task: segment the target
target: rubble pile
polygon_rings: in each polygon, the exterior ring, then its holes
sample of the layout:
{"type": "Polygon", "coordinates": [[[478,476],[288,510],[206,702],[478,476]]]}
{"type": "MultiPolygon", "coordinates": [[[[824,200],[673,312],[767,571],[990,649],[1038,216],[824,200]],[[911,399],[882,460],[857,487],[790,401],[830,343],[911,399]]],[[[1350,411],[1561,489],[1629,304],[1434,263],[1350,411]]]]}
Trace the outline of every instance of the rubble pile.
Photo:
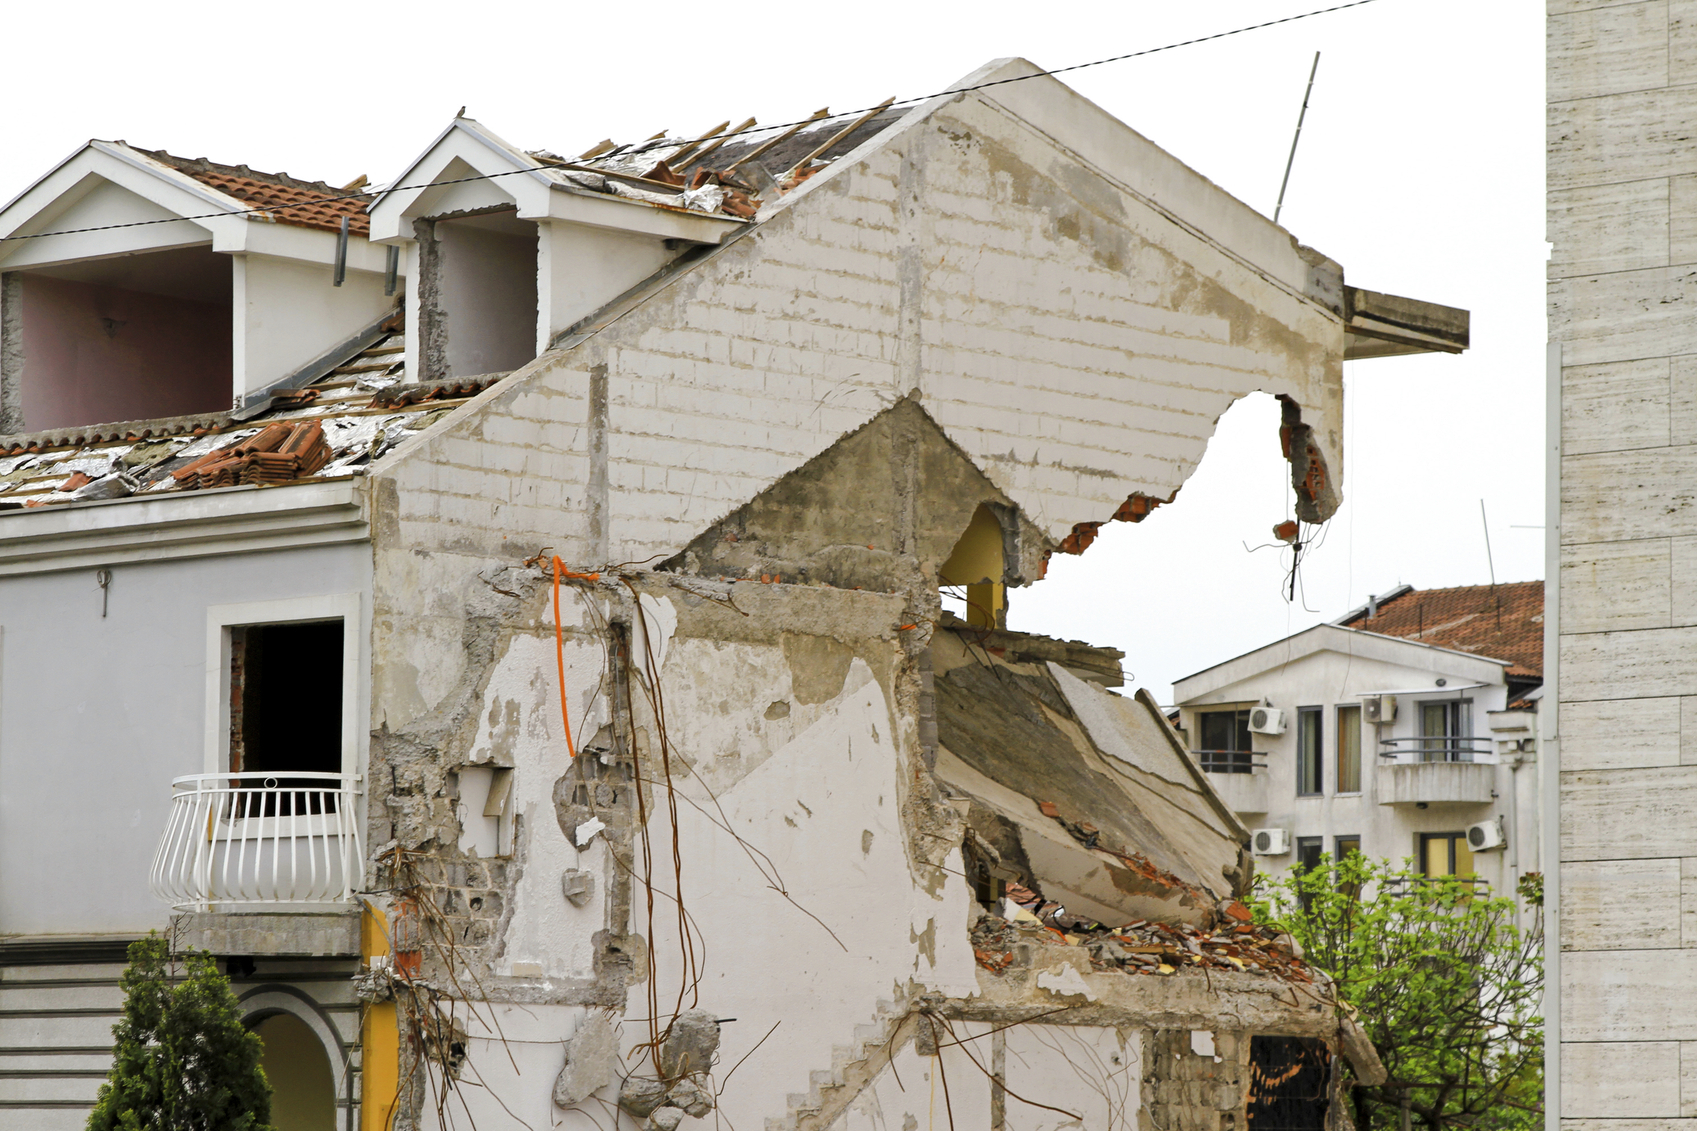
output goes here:
{"type": "Polygon", "coordinates": [[[1273,928],[1253,924],[1251,911],[1239,901],[1221,901],[1211,929],[1141,919],[1113,928],[1066,913],[1065,908],[1018,884],[1009,883],[1000,914],[985,911],[972,926],[971,941],[979,965],[999,976],[1014,965],[1031,966],[1031,948],[1046,946],[1082,947],[1090,953],[1092,967],[1099,971],[1117,970],[1130,974],[1173,975],[1192,968],[1208,968],[1277,977],[1282,980],[1309,983],[1316,979],[1288,935],[1273,928]]]}

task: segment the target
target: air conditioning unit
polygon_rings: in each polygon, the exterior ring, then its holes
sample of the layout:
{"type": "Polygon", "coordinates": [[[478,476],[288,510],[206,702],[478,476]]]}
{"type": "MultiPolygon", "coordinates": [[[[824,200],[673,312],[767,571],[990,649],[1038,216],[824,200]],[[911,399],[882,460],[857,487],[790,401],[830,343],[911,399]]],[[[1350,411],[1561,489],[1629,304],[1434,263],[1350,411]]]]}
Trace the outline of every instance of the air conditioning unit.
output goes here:
{"type": "Polygon", "coordinates": [[[1467,840],[1470,849],[1475,852],[1504,848],[1506,841],[1501,826],[1497,821],[1488,821],[1470,825],[1467,831],[1467,840]]]}
{"type": "Polygon", "coordinates": [[[1271,735],[1282,735],[1286,729],[1285,712],[1271,707],[1260,706],[1251,709],[1249,721],[1249,730],[1256,733],[1271,735]]]}
{"type": "Polygon", "coordinates": [[[1289,830],[1281,828],[1254,829],[1252,836],[1252,846],[1254,854],[1269,856],[1285,855],[1291,851],[1291,839],[1289,830]]]}
{"type": "Polygon", "coordinates": [[[1397,710],[1397,700],[1395,695],[1365,696],[1362,701],[1362,711],[1364,720],[1368,722],[1388,724],[1395,721],[1397,710]]]}

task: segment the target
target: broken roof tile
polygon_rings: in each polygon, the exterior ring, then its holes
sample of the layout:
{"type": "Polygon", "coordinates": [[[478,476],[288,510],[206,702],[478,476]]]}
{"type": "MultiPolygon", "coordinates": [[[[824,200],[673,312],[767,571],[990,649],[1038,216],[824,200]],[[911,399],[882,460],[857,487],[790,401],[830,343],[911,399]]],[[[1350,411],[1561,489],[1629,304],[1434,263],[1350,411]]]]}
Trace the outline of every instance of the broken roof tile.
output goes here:
{"type": "Polygon", "coordinates": [[[137,150],[184,173],[207,186],[256,208],[271,212],[279,223],[333,232],[339,232],[342,218],[348,217],[350,234],[369,235],[369,219],[365,208],[372,198],[369,194],[350,194],[320,181],[305,181],[280,173],[274,174],[255,171],[245,165],[233,166],[216,163],[203,158],[182,158],[161,150],[137,150]]]}
{"type": "Polygon", "coordinates": [[[260,415],[238,422],[227,412],[157,420],[94,425],[0,438],[0,510],[242,485],[269,485],[358,474],[403,439],[425,429],[464,400],[497,382],[504,374],[406,385],[399,327],[377,344],[353,351],[342,365],[305,389],[281,391],[260,415]]]}

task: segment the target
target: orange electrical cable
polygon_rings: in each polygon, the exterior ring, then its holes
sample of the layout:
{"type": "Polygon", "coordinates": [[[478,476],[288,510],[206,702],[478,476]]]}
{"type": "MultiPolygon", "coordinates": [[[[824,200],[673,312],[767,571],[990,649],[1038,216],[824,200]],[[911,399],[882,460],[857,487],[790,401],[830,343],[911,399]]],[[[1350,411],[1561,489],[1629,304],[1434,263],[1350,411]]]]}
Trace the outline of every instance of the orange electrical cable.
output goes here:
{"type": "Polygon", "coordinates": [[[552,557],[553,574],[553,603],[561,709],[567,748],[573,759],[577,756],[572,736],[568,709],[563,644],[563,633],[560,610],[560,585],[562,577],[587,581],[597,581],[601,577],[598,572],[578,573],[565,568],[560,557],[556,555],[552,557]]]}
{"type": "Polygon", "coordinates": [[[563,643],[563,633],[560,610],[560,584],[562,576],[565,571],[561,559],[556,555],[552,560],[554,576],[553,583],[553,606],[557,652],[557,660],[562,718],[568,752],[574,759],[576,755],[572,737],[567,700],[563,643]]]}

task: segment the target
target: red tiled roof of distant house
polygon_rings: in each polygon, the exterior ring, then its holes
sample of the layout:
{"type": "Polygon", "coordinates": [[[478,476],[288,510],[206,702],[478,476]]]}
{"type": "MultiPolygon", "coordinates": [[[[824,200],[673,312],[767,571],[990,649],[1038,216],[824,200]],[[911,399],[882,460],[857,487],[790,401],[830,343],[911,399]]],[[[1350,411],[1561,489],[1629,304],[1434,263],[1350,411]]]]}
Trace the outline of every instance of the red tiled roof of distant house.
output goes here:
{"type": "Polygon", "coordinates": [[[1413,589],[1378,603],[1376,616],[1363,611],[1342,623],[1346,627],[1403,638],[1510,662],[1508,675],[1541,678],[1544,641],[1544,586],[1542,580],[1427,590],[1413,589]]]}

